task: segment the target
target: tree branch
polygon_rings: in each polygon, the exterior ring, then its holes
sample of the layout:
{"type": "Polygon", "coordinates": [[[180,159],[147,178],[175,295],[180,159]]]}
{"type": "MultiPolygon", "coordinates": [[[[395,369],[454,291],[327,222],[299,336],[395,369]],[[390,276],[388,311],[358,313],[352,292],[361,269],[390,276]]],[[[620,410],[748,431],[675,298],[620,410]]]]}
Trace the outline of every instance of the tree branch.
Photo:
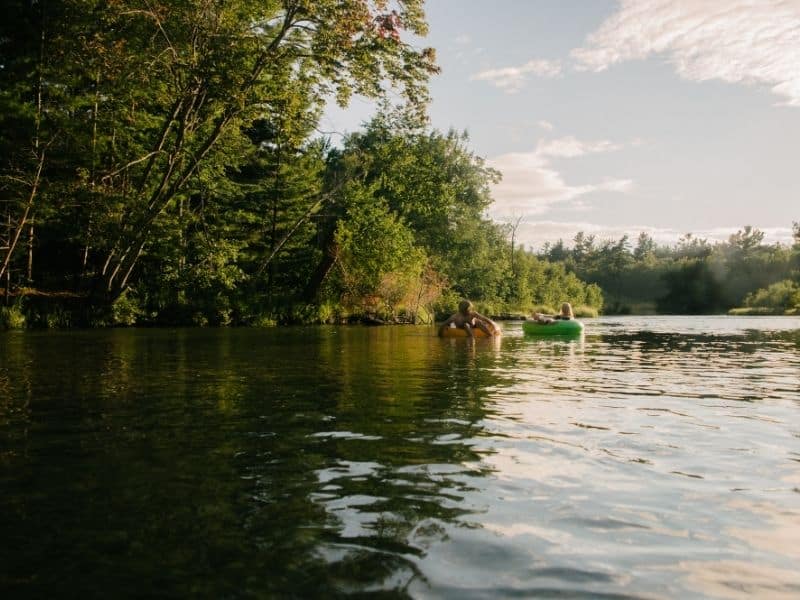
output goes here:
{"type": "Polygon", "coordinates": [[[33,179],[30,193],[22,216],[17,226],[12,240],[8,247],[2,266],[0,266],[0,279],[6,273],[13,253],[26,223],[28,216],[33,205],[40,181],[41,174],[45,159],[45,152],[43,149],[40,155],[36,173],[33,179]]]}

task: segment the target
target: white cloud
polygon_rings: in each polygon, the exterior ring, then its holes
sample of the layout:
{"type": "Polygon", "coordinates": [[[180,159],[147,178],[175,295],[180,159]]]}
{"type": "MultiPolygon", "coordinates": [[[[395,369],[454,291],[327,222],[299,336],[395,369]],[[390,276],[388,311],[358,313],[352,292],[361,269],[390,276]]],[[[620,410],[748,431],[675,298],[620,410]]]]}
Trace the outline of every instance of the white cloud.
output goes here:
{"type": "Polygon", "coordinates": [[[457,45],[464,45],[469,44],[472,40],[471,36],[467,34],[460,34],[454,40],[457,45]]]}
{"type": "MultiPolygon", "coordinates": [[[[598,241],[613,239],[617,240],[625,235],[629,236],[632,246],[635,246],[639,233],[644,232],[651,236],[657,244],[674,246],[688,231],[642,225],[611,225],[577,221],[564,222],[523,220],[517,228],[516,237],[520,244],[538,249],[548,242],[552,244],[561,239],[567,247],[572,247],[574,237],[580,230],[589,235],[595,235],[598,241]]],[[[707,239],[711,243],[724,241],[742,227],[696,230],[692,232],[694,237],[707,239]]],[[[758,228],[765,232],[765,242],[790,244],[792,240],[792,233],[790,228],[773,227],[775,228],[758,228]]]]}
{"type": "Polygon", "coordinates": [[[631,60],[644,59],[652,55],[665,55],[680,76],[693,81],[720,80],[731,83],[767,85],[789,105],[800,106],[800,0],[621,0],[620,8],[589,36],[584,47],[573,50],[572,57],[578,62],[578,68],[601,71],[612,65],[631,60]]]}
{"type": "MultiPolygon", "coordinates": [[[[551,165],[551,158],[574,158],[592,153],[609,152],[621,147],[609,141],[582,141],[570,136],[551,140],[541,140],[533,152],[504,154],[488,160],[488,165],[500,171],[504,178],[492,188],[494,203],[490,211],[491,216],[500,220],[514,216],[540,215],[547,212],[552,205],[572,201],[591,193],[602,191],[624,193],[632,189],[634,183],[628,179],[606,178],[598,182],[582,185],[571,185],[566,182],[562,174],[551,165]]],[[[575,202],[572,209],[585,209],[585,205],[575,202]]]]}
{"type": "Polygon", "coordinates": [[[546,120],[541,120],[537,123],[540,128],[545,130],[547,131],[551,131],[555,128],[553,124],[546,120]]]}
{"type": "Polygon", "coordinates": [[[634,244],[640,232],[647,232],[658,244],[674,244],[680,236],[674,231],[667,229],[660,229],[647,226],[614,226],[598,224],[584,221],[571,221],[567,222],[553,221],[522,221],[517,230],[517,237],[522,245],[529,246],[539,250],[546,242],[552,244],[561,239],[568,248],[573,247],[573,239],[580,230],[588,235],[594,235],[598,241],[609,239],[619,240],[623,235],[628,235],[634,244]]]}
{"type": "Polygon", "coordinates": [[[621,146],[606,140],[596,141],[581,141],[572,136],[565,137],[552,140],[541,140],[537,146],[536,155],[543,156],[569,158],[582,156],[587,154],[613,151],[621,148],[621,146]]]}
{"type": "Polygon", "coordinates": [[[531,75],[542,77],[555,77],[561,73],[561,63],[557,61],[551,61],[543,59],[534,59],[520,66],[484,70],[471,76],[471,80],[485,81],[509,93],[517,93],[531,75]]]}

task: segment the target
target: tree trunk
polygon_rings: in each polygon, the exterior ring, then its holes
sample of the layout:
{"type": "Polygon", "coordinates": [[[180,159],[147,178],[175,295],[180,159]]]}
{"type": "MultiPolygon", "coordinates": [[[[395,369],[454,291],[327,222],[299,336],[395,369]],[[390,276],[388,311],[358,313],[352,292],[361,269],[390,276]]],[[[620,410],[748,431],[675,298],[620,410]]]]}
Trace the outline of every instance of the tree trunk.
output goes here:
{"type": "Polygon", "coordinates": [[[325,247],[325,252],[320,262],[308,282],[303,293],[303,299],[307,302],[311,302],[315,300],[326,278],[335,265],[338,259],[338,248],[334,240],[334,233],[335,229],[331,229],[327,237],[325,247]]]}

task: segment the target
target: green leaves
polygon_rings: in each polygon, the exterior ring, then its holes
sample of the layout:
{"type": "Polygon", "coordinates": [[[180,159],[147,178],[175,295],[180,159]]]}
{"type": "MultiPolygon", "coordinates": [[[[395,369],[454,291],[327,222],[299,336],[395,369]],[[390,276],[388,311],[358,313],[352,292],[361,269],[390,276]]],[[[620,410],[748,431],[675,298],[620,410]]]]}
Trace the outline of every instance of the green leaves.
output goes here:
{"type": "Polygon", "coordinates": [[[345,218],[339,221],[335,236],[342,279],[346,290],[352,296],[363,296],[375,294],[386,276],[392,274],[400,278],[412,279],[420,275],[424,263],[425,253],[414,245],[414,234],[402,223],[399,217],[391,212],[385,202],[372,199],[361,191],[349,190],[350,204],[345,218]]]}
{"type": "MultiPolygon", "coordinates": [[[[23,265],[33,264],[33,285],[56,290],[69,286],[103,309],[124,294],[125,322],[173,315],[183,322],[254,322],[268,313],[298,314],[290,305],[314,300],[325,305],[381,306],[390,312],[431,302],[446,285],[471,296],[503,302],[536,296],[537,267],[518,272],[529,280],[509,282],[511,257],[506,230],[485,218],[491,184],[500,177],[469,149],[465,133],[429,131],[424,117],[428,78],[438,70],[433,49],[417,47],[409,38],[426,34],[422,0],[235,0],[221,3],[205,0],[57,0],[45,3],[14,3],[0,37],[0,148],[9,160],[0,167],[8,199],[3,216],[28,236],[11,259],[19,285],[23,265]],[[385,100],[391,87],[404,100],[403,108],[385,111],[337,150],[315,137],[321,110],[330,97],[345,105],[354,93],[385,100]]],[[[574,283],[561,273],[556,279],[568,287],[574,283]]],[[[585,292],[579,281],[570,290],[585,292]]]]}
{"type": "Polygon", "coordinates": [[[788,279],[774,283],[766,288],[760,289],[747,295],[744,301],[745,306],[753,308],[761,308],[769,310],[779,314],[792,310],[796,311],[800,309],[800,283],[788,279]]]}
{"type": "Polygon", "coordinates": [[[298,148],[305,144],[328,93],[337,93],[343,102],[354,92],[378,97],[386,85],[395,86],[422,109],[428,75],[437,71],[430,53],[403,42],[406,31],[421,33],[425,28],[420,0],[403,1],[397,12],[389,12],[386,3],[363,0],[307,0],[208,2],[204,0],[164,1],[116,0],[112,2],[63,0],[51,3],[37,3],[11,12],[8,38],[3,35],[0,103],[5,110],[2,147],[33,146],[57,136],[60,145],[45,169],[43,194],[74,196],[66,211],[52,212],[42,226],[62,229],[62,220],[74,229],[66,238],[84,242],[85,269],[94,275],[110,301],[135,279],[134,268],[177,199],[186,198],[245,161],[253,148],[246,131],[256,119],[268,120],[280,129],[281,144],[298,148]]]}

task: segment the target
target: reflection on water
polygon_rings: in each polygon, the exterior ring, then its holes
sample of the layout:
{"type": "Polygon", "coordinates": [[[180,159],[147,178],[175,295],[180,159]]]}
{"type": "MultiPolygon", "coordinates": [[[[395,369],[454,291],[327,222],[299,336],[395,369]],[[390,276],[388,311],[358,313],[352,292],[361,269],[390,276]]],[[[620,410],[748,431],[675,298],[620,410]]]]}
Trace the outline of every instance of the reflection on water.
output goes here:
{"type": "Polygon", "coordinates": [[[127,330],[4,334],[0,338],[0,591],[5,596],[218,597],[311,596],[386,591],[409,597],[565,596],[574,597],[799,597],[800,520],[800,318],[627,318],[589,320],[585,336],[574,341],[525,338],[518,323],[506,324],[502,340],[437,339],[430,328],[296,328],[272,330],[127,330]]]}

